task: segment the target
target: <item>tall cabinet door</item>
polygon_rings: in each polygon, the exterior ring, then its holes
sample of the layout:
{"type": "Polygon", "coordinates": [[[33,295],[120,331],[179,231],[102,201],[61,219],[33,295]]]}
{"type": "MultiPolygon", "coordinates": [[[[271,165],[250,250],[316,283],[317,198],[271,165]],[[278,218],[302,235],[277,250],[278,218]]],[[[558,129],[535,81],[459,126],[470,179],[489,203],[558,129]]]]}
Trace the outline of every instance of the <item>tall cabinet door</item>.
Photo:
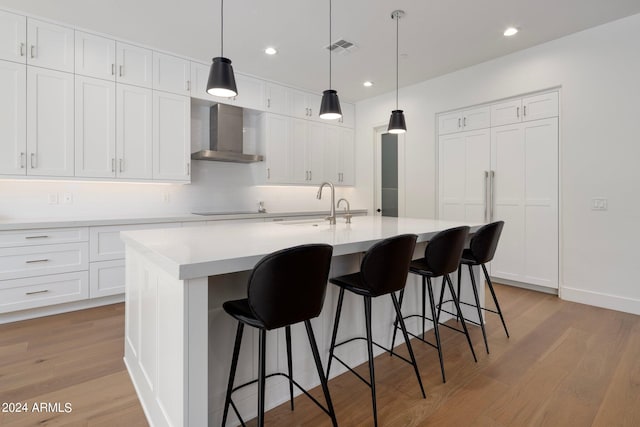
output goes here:
{"type": "Polygon", "coordinates": [[[29,175],[46,176],[74,176],[74,78],[72,74],[35,67],[27,67],[27,170],[29,175]]]}
{"type": "Polygon", "coordinates": [[[290,123],[291,158],[291,175],[290,182],[297,183],[309,183],[310,179],[309,173],[308,150],[308,145],[307,141],[308,137],[308,124],[307,120],[291,118],[290,123]]]}
{"type": "Polygon", "coordinates": [[[81,177],[115,177],[116,167],[115,142],[115,83],[87,77],[76,76],[75,103],[75,175],[81,177]]]}
{"type": "Polygon", "coordinates": [[[184,96],[161,92],[153,90],[153,178],[181,181],[190,181],[190,98],[184,96]]]}
{"type": "Polygon", "coordinates": [[[8,12],[0,11],[0,59],[23,63],[23,65],[26,61],[27,49],[26,38],[26,17],[8,12]]]}
{"type": "Polygon", "coordinates": [[[26,65],[5,61],[0,61],[0,107],[0,174],[26,175],[26,146],[26,65]]]}
{"type": "Polygon", "coordinates": [[[266,156],[265,160],[266,164],[266,181],[269,183],[286,183],[291,181],[290,135],[289,117],[268,113],[264,115],[264,121],[266,141],[266,156]]]}
{"type": "Polygon", "coordinates": [[[554,288],[558,285],[558,118],[552,118],[492,128],[492,170],[496,171],[492,182],[493,220],[505,220],[505,225],[492,266],[492,276],[554,288]]]}
{"type": "Polygon", "coordinates": [[[308,157],[307,157],[309,173],[309,182],[313,184],[320,183],[324,180],[324,172],[323,168],[324,160],[325,130],[325,125],[318,123],[309,122],[307,143],[308,157]]]}
{"type": "Polygon", "coordinates": [[[463,221],[479,223],[485,221],[488,215],[487,192],[488,172],[490,168],[490,152],[491,136],[489,128],[484,130],[462,132],[439,137],[439,193],[440,219],[463,221]]]}
{"type": "Polygon", "coordinates": [[[117,84],[116,91],[117,112],[116,133],[117,176],[121,178],[146,179],[152,179],[152,156],[153,134],[152,119],[153,115],[152,100],[152,90],[129,85],[117,84]]]}
{"type": "Polygon", "coordinates": [[[27,28],[28,32],[27,39],[28,43],[27,64],[73,73],[74,71],[74,29],[29,18],[27,28]]]}

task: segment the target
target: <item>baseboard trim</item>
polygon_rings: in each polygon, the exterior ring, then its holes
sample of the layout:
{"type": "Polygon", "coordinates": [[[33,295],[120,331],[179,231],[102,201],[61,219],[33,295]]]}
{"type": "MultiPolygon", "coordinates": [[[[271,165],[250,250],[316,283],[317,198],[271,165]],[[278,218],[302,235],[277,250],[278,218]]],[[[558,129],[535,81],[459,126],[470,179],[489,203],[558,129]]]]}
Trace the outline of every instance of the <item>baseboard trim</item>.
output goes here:
{"type": "Polygon", "coordinates": [[[590,291],[568,287],[562,287],[560,291],[560,299],[590,305],[613,310],[639,315],[640,315],[640,300],[631,298],[623,297],[615,295],[590,291]]]}
{"type": "Polygon", "coordinates": [[[117,294],[119,295],[108,296],[94,299],[90,299],[72,302],[37,308],[5,313],[0,315],[0,324],[4,324],[19,321],[59,314],[107,305],[124,302],[124,294],[117,294]]]}
{"type": "Polygon", "coordinates": [[[515,281],[501,278],[497,278],[491,277],[492,282],[498,284],[502,284],[521,288],[535,291],[554,295],[558,295],[559,293],[557,288],[552,288],[544,286],[537,285],[515,281]]]}

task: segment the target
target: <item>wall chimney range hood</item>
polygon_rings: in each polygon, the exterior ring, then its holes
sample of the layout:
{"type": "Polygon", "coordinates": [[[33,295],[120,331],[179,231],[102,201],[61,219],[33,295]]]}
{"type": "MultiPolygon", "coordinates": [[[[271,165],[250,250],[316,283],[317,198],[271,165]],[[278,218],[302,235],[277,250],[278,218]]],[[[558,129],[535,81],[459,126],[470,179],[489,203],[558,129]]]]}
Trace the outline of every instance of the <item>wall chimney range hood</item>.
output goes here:
{"type": "Polygon", "coordinates": [[[243,110],[239,107],[222,104],[215,104],[210,109],[210,145],[208,150],[201,150],[192,154],[191,158],[195,160],[220,161],[224,162],[245,163],[250,163],[263,161],[263,156],[243,153],[243,110]]]}

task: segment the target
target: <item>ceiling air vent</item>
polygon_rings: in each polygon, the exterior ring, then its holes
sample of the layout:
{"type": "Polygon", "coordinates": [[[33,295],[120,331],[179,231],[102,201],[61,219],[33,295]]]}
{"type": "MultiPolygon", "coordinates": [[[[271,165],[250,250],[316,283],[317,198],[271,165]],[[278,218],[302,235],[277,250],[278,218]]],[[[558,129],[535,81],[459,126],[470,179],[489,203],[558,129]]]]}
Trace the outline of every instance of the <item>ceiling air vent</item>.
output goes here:
{"type": "Polygon", "coordinates": [[[358,48],[354,43],[341,39],[334,42],[330,45],[324,48],[327,49],[335,53],[339,54],[343,54],[351,52],[358,48]]]}

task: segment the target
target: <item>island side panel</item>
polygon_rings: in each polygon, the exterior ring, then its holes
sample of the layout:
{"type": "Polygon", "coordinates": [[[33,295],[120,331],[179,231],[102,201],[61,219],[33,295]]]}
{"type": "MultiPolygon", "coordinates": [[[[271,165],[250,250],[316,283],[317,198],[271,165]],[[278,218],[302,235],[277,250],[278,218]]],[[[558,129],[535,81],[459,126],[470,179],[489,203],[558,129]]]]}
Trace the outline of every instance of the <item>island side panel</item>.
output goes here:
{"type": "Polygon", "coordinates": [[[140,253],[134,249],[127,247],[126,253],[125,362],[149,423],[154,426],[192,426],[207,425],[207,293],[206,278],[184,281],[173,278],[150,262],[140,253]]]}

